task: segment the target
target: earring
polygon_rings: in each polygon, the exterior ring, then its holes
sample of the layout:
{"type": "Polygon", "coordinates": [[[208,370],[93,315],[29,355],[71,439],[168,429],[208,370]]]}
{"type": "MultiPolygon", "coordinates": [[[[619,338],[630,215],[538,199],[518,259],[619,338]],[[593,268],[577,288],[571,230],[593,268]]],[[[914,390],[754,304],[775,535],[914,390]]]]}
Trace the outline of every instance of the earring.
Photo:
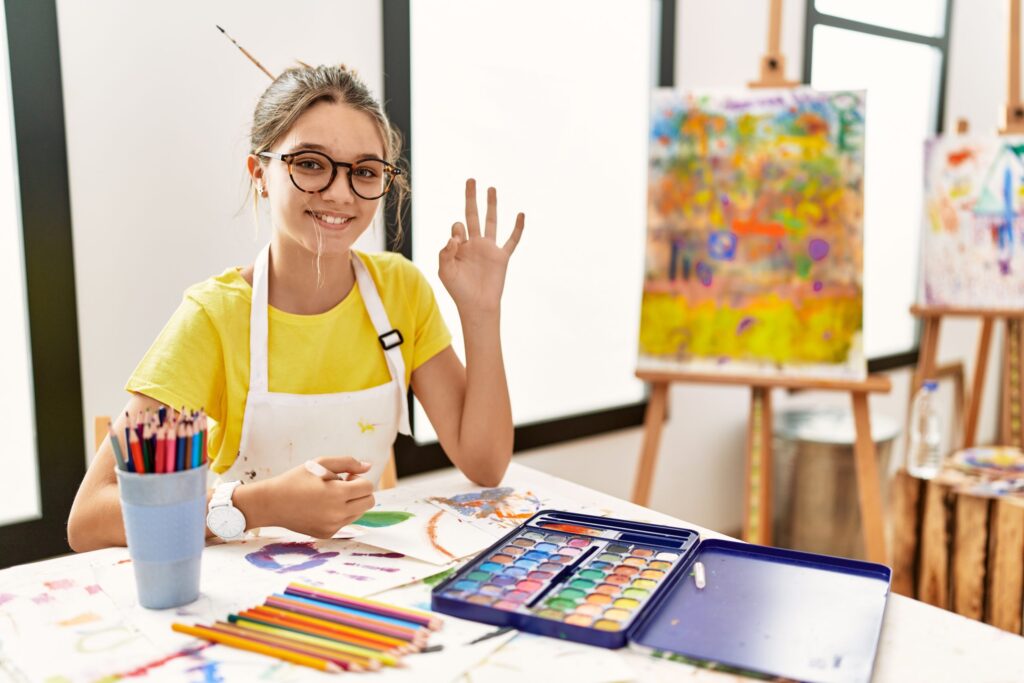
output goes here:
{"type": "Polygon", "coordinates": [[[258,186],[257,184],[257,190],[260,196],[262,197],[266,197],[269,195],[268,194],[263,184],[259,184],[258,186]]]}

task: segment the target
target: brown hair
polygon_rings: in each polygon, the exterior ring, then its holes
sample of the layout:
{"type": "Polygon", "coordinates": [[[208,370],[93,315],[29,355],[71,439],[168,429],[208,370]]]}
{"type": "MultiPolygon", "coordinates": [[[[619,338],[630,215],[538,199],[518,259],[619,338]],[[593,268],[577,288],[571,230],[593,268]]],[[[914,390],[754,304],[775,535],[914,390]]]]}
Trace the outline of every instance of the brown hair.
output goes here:
{"type": "MultiPolygon", "coordinates": [[[[400,132],[391,125],[381,106],[355,72],[342,65],[322,65],[313,67],[304,65],[287,69],[277,77],[263,93],[256,104],[250,136],[250,153],[256,155],[271,148],[292,126],[301,115],[315,104],[322,101],[346,104],[371,116],[378,126],[384,145],[384,159],[391,165],[399,167],[402,141],[400,132]]],[[[392,201],[396,211],[396,227],[395,244],[399,243],[402,236],[402,212],[409,190],[407,173],[403,172],[395,177],[386,199],[392,201]]],[[[250,178],[250,184],[254,193],[254,205],[258,203],[259,192],[250,178]]]]}

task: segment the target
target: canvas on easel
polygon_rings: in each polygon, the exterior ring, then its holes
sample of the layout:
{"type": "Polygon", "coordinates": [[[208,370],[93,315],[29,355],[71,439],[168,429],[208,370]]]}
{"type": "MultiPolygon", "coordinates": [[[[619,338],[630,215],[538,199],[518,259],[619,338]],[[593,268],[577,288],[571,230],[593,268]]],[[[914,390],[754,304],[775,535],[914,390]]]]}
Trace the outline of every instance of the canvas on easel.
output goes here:
{"type": "Polygon", "coordinates": [[[720,92],[690,92],[666,88],[654,91],[651,113],[648,224],[638,368],[644,370],[824,378],[863,379],[867,371],[863,353],[863,241],[864,93],[857,91],[820,92],[805,88],[720,92]]]}
{"type": "Polygon", "coordinates": [[[926,154],[926,171],[922,298],[925,305],[966,308],[1007,309],[1024,308],[1024,136],[954,136],[938,137],[929,143],[926,154]]]}

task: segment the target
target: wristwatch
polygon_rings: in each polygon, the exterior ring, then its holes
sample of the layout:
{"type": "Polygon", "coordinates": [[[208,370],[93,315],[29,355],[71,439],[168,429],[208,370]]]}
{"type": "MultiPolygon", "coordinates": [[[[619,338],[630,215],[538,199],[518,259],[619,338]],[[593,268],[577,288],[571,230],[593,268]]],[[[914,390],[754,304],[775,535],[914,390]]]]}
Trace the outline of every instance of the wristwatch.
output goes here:
{"type": "Polygon", "coordinates": [[[246,523],[244,514],[232,504],[232,496],[236,487],[240,485],[242,481],[233,481],[220,484],[216,487],[209,504],[206,525],[213,533],[224,540],[229,541],[241,539],[245,533],[246,523]]]}

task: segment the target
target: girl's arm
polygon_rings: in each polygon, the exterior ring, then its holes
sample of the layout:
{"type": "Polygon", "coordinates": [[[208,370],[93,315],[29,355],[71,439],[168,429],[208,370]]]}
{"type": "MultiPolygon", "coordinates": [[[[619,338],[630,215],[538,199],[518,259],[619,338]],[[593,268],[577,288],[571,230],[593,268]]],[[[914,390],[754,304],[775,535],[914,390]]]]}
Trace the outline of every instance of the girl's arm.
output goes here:
{"type": "Polygon", "coordinates": [[[465,369],[450,346],[412,373],[413,389],[437,431],[440,443],[453,463],[474,482],[487,486],[498,485],[511,459],[513,443],[513,425],[500,338],[500,303],[508,262],[522,234],[525,218],[519,213],[510,239],[502,247],[496,244],[497,222],[496,190],[489,188],[484,230],[481,234],[477,205],[475,180],[466,183],[466,224],[456,223],[452,229],[452,237],[440,254],[440,278],[458,307],[464,335],[466,358],[465,369]]]}

